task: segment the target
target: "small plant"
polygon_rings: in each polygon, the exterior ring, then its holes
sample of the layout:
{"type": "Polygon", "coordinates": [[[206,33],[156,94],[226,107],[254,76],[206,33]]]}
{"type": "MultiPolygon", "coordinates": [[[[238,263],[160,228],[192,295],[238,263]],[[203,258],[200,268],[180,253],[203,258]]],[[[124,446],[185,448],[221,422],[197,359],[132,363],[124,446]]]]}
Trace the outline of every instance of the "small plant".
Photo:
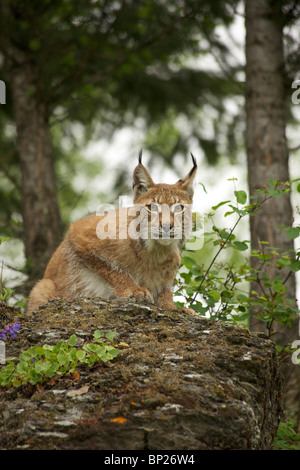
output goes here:
{"type": "MultiPolygon", "coordinates": [[[[247,325],[250,309],[255,310],[258,319],[265,323],[270,335],[275,321],[288,326],[298,312],[294,299],[289,299],[285,285],[291,273],[300,271],[300,253],[288,252],[279,254],[274,247],[269,247],[268,243],[262,242],[259,250],[250,251],[250,240],[236,240],[235,229],[243,218],[253,216],[262,204],[270,198],[279,197],[290,190],[290,183],[284,183],[271,179],[268,186],[258,191],[254,201],[247,205],[247,193],[242,190],[234,190],[235,202],[223,201],[212,207],[212,211],[206,216],[211,224],[211,230],[204,233],[205,239],[204,249],[216,251],[207,269],[200,262],[202,257],[196,252],[186,250],[182,259],[182,265],[183,269],[176,280],[177,286],[176,294],[184,297],[186,303],[200,314],[228,322],[247,325]],[[223,217],[236,216],[232,228],[222,227],[217,227],[214,218],[217,210],[228,204],[228,209],[223,217]],[[271,279],[268,273],[268,268],[275,264],[278,268],[289,267],[289,273],[284,277],[279,275],[271,279]],[[231,250],[229,263],[222,261],[222,256],[226,250],[231,250]],[[249,286],[252,281],[256,282],[257,290],[250,291],[249,286]],[[256,259],[255,268],[249,260],[256,259]]],[[[300,235],[300,227],[294,227],[282,227],[288,238],[293,239],[300,235]]],[[[184,304],[177,302],[178,307],[184,304]]]]}
{"type": "Polygon", "coordinates": [[[102,330],[95,330],[93,337],[94,343],[85,343],[81,349],[75,347],[77,337],[74,333],[67,342],[60,341],[55,345],[44,344],[43,346],[36,346],[32,347],[20,354],[18,363],[15,365],[11,360],[4,369],[0,371],[0,387],[16,387],[30,383],[34,385],[45,382],[56,376],[64,376],[73,373],[79,364],[85,364],[90,367],[99,361],[106,362],[113,359],[118,355],[120,351],[106,341],[111,343],[115,336],[116,332],[109,332],[105,334],[102,330]]]}
{"type": "Polygon", "coordinates": [[[291,419],[286,422],[281,422],[279,425],[273,444],[273,450],[300,450],[300,436],[295,430],[295,422],[291,419]]]}
{"type": "Polygon", "coordinates": [[[1,282],[0,301],[0,306],[3,308],[5,308],[10,298],[14,293],[14,289],[7,287],[2,287],[2,282],[1,282]]]}

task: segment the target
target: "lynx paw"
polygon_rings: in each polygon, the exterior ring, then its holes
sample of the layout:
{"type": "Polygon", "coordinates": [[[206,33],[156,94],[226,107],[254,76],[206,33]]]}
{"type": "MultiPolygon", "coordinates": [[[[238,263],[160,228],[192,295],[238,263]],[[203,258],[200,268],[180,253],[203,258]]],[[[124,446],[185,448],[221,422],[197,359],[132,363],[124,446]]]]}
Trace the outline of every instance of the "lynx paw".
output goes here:
{"type": "Polygon", "coordinates": [[[154,303],[154,299],[152,295],[148,289],[144,288],[138,288],[134,290],[127,293],[126,298],[133,298],[137,301],[139,302],[143,302],[154,303]]]}

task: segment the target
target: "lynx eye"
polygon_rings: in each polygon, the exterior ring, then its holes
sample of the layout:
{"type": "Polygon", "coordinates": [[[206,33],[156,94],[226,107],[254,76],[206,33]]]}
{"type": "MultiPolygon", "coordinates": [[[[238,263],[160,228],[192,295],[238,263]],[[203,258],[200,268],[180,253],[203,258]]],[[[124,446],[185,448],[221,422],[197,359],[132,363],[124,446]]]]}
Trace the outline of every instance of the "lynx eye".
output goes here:
{"type": "Polygon", "coordinates": [[[159,205],[157,204],[148,204],[150,205],[146,205],[147,210],[152,213],[159,213],[159,205]]]}
{"type": "Polygon", "coordinates": [[[175,204],[173,207],[173,212],[177,214],[181,213],[185,210],[185,206],[180,204],[175,204]]]}

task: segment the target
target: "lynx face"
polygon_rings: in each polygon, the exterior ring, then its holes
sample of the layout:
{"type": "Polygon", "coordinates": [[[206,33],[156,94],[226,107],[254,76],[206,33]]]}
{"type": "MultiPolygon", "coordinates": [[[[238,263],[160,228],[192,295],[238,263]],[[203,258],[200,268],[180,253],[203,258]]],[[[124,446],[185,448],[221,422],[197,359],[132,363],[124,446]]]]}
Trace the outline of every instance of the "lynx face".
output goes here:
{"type": "Polygon", "coordinates": [[[172,185],[154,183],[145,167],[141,163],[141,157],[139,163],[135,170],[133,187],[135,199],[135,205],[139,206],[140,214],[140,235],[143,240],[151,240],[148,245],[155,243],[178,246],[186,239],[190,236],[192,228],[192,213],[193,181],[197,167],[193,158],[194,167],[185,178],[172,185]]]}
{"type": "Polygon", "coordinates": [[[191,204],[188,204],[176,198],[177,201],[173,203],[159,203],[156,199],[147,201],[144,205],[139,205],[141,222],[140,225],[140,235],[143,240],[154,240],[163,245],[169,245],[173,244],[177,246],[190,235],[192,224],[192,217],[191,204]]]}

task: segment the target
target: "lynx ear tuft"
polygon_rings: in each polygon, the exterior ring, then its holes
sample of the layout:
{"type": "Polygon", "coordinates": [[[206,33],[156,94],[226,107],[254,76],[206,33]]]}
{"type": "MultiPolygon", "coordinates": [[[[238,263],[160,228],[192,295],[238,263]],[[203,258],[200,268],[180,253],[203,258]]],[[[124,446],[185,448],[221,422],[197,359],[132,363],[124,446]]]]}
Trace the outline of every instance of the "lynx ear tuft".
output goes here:
{"type": "Polygon", "coordinates": [[[142,151],[141,149],[138,159],[139,163],[135,169],[133,175],[133,186],[134,198],[134,202],[136,202],[139,197],[143,194],[149,191],[155,184],[150,176],[150,175],[147,170],[143,165],[141,162],[142,160],[142,151]]]}
{"type": "Polygon", "coordinates": [[[192,153],[193,152],[190,152],[191,158],[192,156],[193,165],[193,169],[197,168],[197,163],[196,159],[192,153]]]}
{"type": "Polygon", "coordinates": [[[192,200],[194,191],[193,190],[193,184],[197,169],[197,163],[195,158],[191,152],[191,155],[193,163],[193,167],[187,175],[183,178],[182,178],[178,181],[177,181],[176,185],[180,187],[180,189],[184,191],[187,196],[192,200]]]}
{"type": "Polygon", "coordinates": [[[138,160],[141,165],[142,163],[142,154],[143,150],[141,149],[139,153],[138,160]]]}

